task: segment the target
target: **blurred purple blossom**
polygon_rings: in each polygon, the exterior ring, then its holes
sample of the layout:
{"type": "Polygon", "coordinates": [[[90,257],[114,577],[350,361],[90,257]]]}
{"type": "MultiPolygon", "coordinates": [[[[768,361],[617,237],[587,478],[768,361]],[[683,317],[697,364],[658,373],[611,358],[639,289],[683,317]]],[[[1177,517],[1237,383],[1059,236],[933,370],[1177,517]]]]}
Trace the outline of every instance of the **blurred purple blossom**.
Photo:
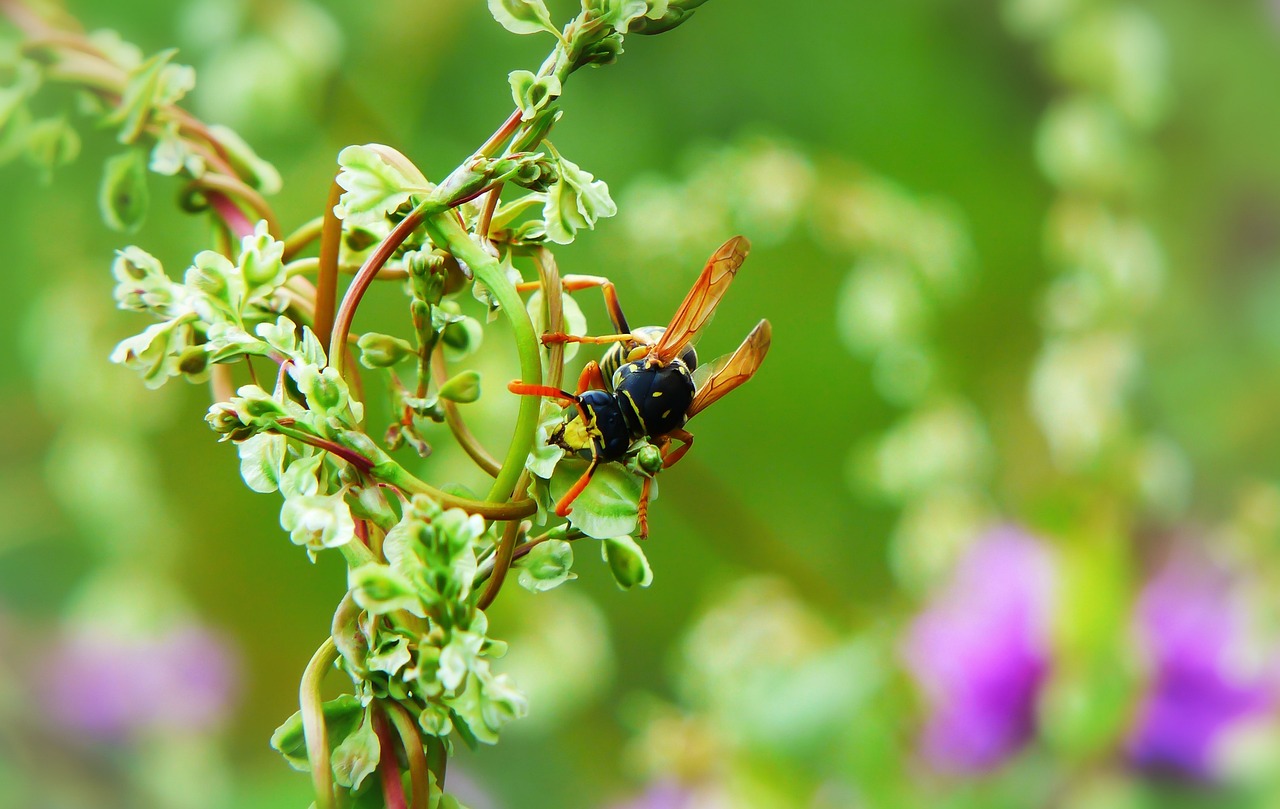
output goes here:
{"type": "Polygon", "coordinates": [[[230,708],[236,688],[236,666],[229,644],[200,626],[185,623],[153,635],[115,634],[98,627],[82,627],[66,634],[48,658],[40,687],[51,718],[63,727],[101,741],[119,741],[141,732],[201,733],[219,725],[230,708]]]}
{"type": "Polygon", "coordinates": [[[970,772],[993,768],[1018,751],[1033,735],[1036,699],[1049,671],[1049,627],[1054,581],[1051,556],[1044,543],[1013,526],[991,529],[967,550],[946,586],[932,599],[910,628],[903,652],[908,668],[924,693],[931,709],[921,743],[921,755],[935,769],[950,772],[970,772]]]}
{"type": "Polygon", "coordinates": [[[674,782],[662,782],[650,786],[646,792],[630,801],[611,805],[610,809],[692,809],[693,805],[692,795],[688,790],[674,782]]]}
{"type": "Polygon", "coordinates": [[[1149,692],[1138,713],[1128,747],[1131,760],[1139,767],[1207,780],[1219,775],[1215,753],[1230,731],[1269,712],[1277,704],[1278,667],[1275,647],[1260,648],[1248,635],[1247,611],[1231,574],[1184,550],[1174,556],[1143,589],[1137,611],[1138,631],[1153,670],[1149,692]]]}

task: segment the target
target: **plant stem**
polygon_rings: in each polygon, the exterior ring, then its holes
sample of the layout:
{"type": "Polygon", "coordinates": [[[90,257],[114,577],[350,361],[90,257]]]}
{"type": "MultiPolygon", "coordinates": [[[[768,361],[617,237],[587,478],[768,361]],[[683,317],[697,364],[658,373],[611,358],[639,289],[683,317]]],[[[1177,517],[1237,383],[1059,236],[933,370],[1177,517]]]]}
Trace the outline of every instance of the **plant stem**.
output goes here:
{"type": "MultiPolygon", "coordinates": [[[[428,217],[425,223],[432,240],[438,245],[446,248],[457,258],[466,263],[476,277],[489,288],[511,326],[516,343],[522,382],[531,385],[542,385],[542,367],[538,338],[518,293],[499,262],[478,245],[449,212],[428,217]]],[[[521,397],[516,426],[503,464],[488,496],[489,501],[502,502],[511,498],[532,449],[537,427],[540,401],[537,397],[521,397]]]]}
{"type": "MultiPolygon", "coordinates": [[[[329,352],[333,352],[332,337],[337,297],[337,283],[341,236],[341,222],[334,211],[343,191],[335,179],[331,184],[322,221],[316,303],[316,320],[315,333],[319,341],[329,352]]],[[[345,346],[339,355],[345,355],[345,346]]],[[[330,353],[330,365],[334,355],[330,353]]]]}
{"type": "MultiPolygon", "coordinates": [[[[501,469],[501,464],[494,458],[469,429],[463,420],[456,403],[442,398],[440,402],[447,424],[461,447],[484,472],[496,478],[501,469]]],[[[437,351],[433,354],[432,361],[433,378],[438,388],[447,380],[446,362],[442,352],[437,351]]]]}
{"type": "MultiPolygon", "coordinates": [[[[400,743],[408,761],[411,779],[412,809],[428,809],[430,801],[430,774],[423,743],[416,724],[405,708],[397,702],[390,700],[380,700],[378,704],[383,709],[393,725],[399,737],[400,743]]],[[[443,782],[439,786],[443,790],[443,782]]]]}
{"type": "Polygon", "coordinates": [[[317,809],[337,809],[337,804],[330,762],[330,752],[320,692],[321,680],[339,656],[332,637],[328,637],[319,647],[304,670],[299,693],[300,708],[305,740],[317,802],[317,809]]]}

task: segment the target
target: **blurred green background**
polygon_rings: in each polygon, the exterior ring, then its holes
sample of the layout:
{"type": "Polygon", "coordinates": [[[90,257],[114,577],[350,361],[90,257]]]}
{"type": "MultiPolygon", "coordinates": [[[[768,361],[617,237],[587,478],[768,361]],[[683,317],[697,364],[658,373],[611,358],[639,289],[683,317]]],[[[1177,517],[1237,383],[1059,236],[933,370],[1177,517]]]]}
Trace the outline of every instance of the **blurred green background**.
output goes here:
{"type": "MultiPolygon", "coordinates": [[[[663,478],[646,549],[656,575],[649,590],[621,594],[590,548],[579,547],[578,582],[544,596],[508,589],[490,615],[533,706],[497,748],[462,754],[454,766],[491,807],[603,807],[649,790],[650,806],[1279,806],[1274,588],[1280,565],[1280,103],[1280,6],[1259,0],[826,3],[714,0],[670,35],[629,38],[620,64],[574,76],[554,139],[560,150],[610,185],[622,213],[556,256],[564,272],[610,275],[633,323],[665,322],[709,253],[734,232],[757,246],[699,348],[708,356],[730,351],[761,316],[774,323],[774,349],[756,380],[694,422],[698,448],[663,478]],[[1050,551],[1055,574],[1050,672],[1033,698],[1034,728],[997,759],[973,766],[932,766],[917,741],[937,704],[905,647],[912,618],[946,590],[954,563],[996,524],[1017,524],[1050,551]],[[1250,656],[1261,695],[1204,732],[1216,750],[1202,773],[1164,760],[1143,768],[1132,742],[1161,658],[1138,638],[1143,586],[1182,553],[1229,581],[1210,601],[1251,626],[1247,642],[1206,618],[1227,639],[1209,656],[1250,656]],[[653,785],[684,792],[663,804],[653,785]]],[[[128,240],[103,228],[96,205],[100,160],[114,152],[110,135],[85,133],[84,157],[48,180],[20,162],[0,170],[8,255],[0,341],[14,349],[0,371],[5,450],[0,457],[0,696],[1,806],[306,806],[310,787],[266,746],[271,731],[295,709],[297,680],[345,588],[340,562],[322,557],[314,569],[278,528],[278,502],[242,486],[236,456],[202,424],[208,392],[175,384],[151,394],[105,357],[141,324],[111,308],[110,256],[128,240]],[[153,609],[180,609],[219,635],[236,662],[238,687],[225,721],[185,757],[151,739],[131,751],[45,737],[28,696],[62,628],[129,597],[153,609]],[[90,785],[29,805],[30,785],[88,771],[90,785]],[[140,776],[157,760],[186,790],[140,776]],[[132,542],[141,519],[165,541],[132,542]],[[145,517],[119,505],[133,495],[149,503],[145,517]],[[73,493],[47,485],[74,474],[73,493]]],[[[241,133],[286,179],[274,204],[288,229],[318,214],[344,145],[391,143],[436,178],[467,156],[510,111],[507,71],[537,66],[550,40],[506,34],[478,0],[68,2],[87,29],[114,28],[149,53],[175,45],[200,76],[190,106],[241,133]]],[[[205,223],[167,206],[179,184],[152,178],[153,214],[134,238],[174,271],[209,244],[205,223]]],[[[511,377],[497,338],[479,357],[487,385],[477,431],[495,446],[515,405],[495,381],[511,377]]],[[[396,292],[379,290],[356,327],[404,323],[396,292]]],[[[428,480],[475,481],[443,443],[421,470],[428,480]]],[[[604,322],[601,303],[579,296],[594,329],[604,322]]],[[[1019,586],[993,573],[987,587],[1019,586]]]]}

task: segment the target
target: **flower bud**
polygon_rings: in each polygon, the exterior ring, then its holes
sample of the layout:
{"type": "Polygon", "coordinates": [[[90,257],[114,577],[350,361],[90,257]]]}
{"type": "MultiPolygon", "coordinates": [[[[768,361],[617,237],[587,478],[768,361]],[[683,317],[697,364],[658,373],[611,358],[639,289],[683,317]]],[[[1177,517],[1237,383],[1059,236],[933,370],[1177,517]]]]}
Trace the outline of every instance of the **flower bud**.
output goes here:
{"type": "Polygon", "coordinates": [[[405,340],[384,334],[370,332],[361,336],[357,342],[361,352],[360,362],[367,368],[373,369],[390,367],[400,362],[408,357],[417,354],[412,345],[405,340]]]}
{"type": "Polygon", "coordinates": [[[642,472],[650,476],[658,474],[663,469],[663,459],[660,450],[655,446],[651,444],[647,444],[638,451],[635,460],[637,465],[642,472]]]}
{"type": "Polygon", "coordinates": [[[192,376],[202,373],[208,367],[208,354],[203,346],[188,346],[181,354],[178,359],[178,368],[184,374],[192,376]]]}
{"type": "Polygon", "coordinates": [[[438,392],[440,398],[458,403],[468,404],[477,401],[481,395],[480,380],[480,374],[472,369],[460,373],[443,384],[438,392]]]}

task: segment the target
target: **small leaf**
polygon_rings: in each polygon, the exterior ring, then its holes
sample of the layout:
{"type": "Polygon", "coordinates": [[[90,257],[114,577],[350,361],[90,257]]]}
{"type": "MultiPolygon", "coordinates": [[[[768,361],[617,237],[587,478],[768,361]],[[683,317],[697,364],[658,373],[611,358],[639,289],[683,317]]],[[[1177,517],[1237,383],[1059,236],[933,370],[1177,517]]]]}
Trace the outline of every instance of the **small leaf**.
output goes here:
{"type": "Polygon", "coordinates": [[[647,587],[651,584],[653,577],[651,568],[643,551],[629,535],[602,540],[602,557],[609,567],[619,587],[624,590],[632,589],[637,586],[647,587]]]}
{"type": "Polygon", "coordinates": [[[495,20],[512,33],[524,35],[547,31],[558,37],[562,34],[551,21],[549,12],[543,0],[488,0],[489,9],[495,20]]]}
{"type": "Polygon", "coordinates": [[[374,615],[380,615],[400,610],[405,610],[420,617],[425,617],[419,597],[412,583],[405,577],[389,566],[377,563],[371,563],[349,571],[349,585],[356,603],[374,615]]]}
{"type": "Polygon", "coordinates": [[[54,117],[33,121],[25,130],[25,151],[28,159],[37,166],[45,170],[47,174],[74,161],[80,154],[81,142],[79,134],[64,118],[54,117]]]}
{"type": "Polygon", "coordinates": [[[124,153],[111,157],[105,163],[99,198],[100,211],[106,224],[114,231],[131,233],[137,231],[145,219],[149,202],[149,192],[147,182],[147,161],[145,151],[132,149],[124,153]]]}
{"type": "Polygon", "coordinates": [[[573,560],[572,548],[569,542],[562,540],[549,540],[538,545],[517,562],[519,585],[532,592],[541,592],[550,590],[577,577],[571,571],[573,560]]]}
{"type": "Polygon", "coordinates": [[[540,479],[549,480],[552,476],[556,466],[565,454],[565,450],[549,441],[551,435],[565,420],[564,409],[553,401],[545,400],[541,403],[540,418],[533,450],[526,463],[528,470],[540,479]]]}
{"type": "MultiPolygon", "coordinates": [[[[594,17],[600,19],[614,27],[615,31],[619,33],[626,33],[632,21],[644,16],[649,12],[649,4],[644,0],[585,0],[584,8],[592,13],[594,17]]],[[[663,2],[664,10],[667,3],[663,2]]]]}
{"type": "Polygon", "coordinates": [[[411,199],[414,193],[427,190],[418,186],[395,166],[383,158],[379,151],[370,145],[346,147],[337,159],[342,169],[336,180],[345,191],[335,209],[335,214],[349,226],[364,227],[375,227],[384,223],[387,217],[411,199]]]}
{"type": "Polygon", "coordinates": [[[610,195],[607,184],[556,154],[561,179],[547,192],[543,213],[547,238],[559,244],[570,244],[580,229],[593,229],[598,219],[616,216],[617,208],[610,195]]]}
{"type": "Polygon", "coordinates": [[[335,782],[340,786],[353,789],[358,788],[365,778],[375,770],[380,758],[381,751],[378,738],[373,728],[372,709],[366,708],[362,722],[333,749],[331,760],[335,782]]]}
{"type": "Polygon", "coordinates": [[[514,70],[509,75],[509,80],[512,90],[513,99],[517,107],[521,112],[521,120],[529,121],[555,98],[561,95],[562,89],[559,79],[554,76],[538,77],[528,70],[514,70]]]}
{"type": "MultiPolygon", "coordinates": [[[[310,770],[302,721],[301,712],[296,712],[275,730],[270,739],[271,747],[281,753],[294,769],[305,772],[310,770]]],[[[334,700],[324,703],[322,709],[326,729],[331,744],[349,735],[359,724],[364,714],[364,708],[355,696],[343,695],[334,700]]]]}
{"type": "Polygon", "coordinates": [[[263,433],[251,437],[237,445],[241,461],[241,474],[247,486],[255,492],[268,493],[276,491],[279,487],[285,452],[286,439],[282,436],[263,433]]]}

